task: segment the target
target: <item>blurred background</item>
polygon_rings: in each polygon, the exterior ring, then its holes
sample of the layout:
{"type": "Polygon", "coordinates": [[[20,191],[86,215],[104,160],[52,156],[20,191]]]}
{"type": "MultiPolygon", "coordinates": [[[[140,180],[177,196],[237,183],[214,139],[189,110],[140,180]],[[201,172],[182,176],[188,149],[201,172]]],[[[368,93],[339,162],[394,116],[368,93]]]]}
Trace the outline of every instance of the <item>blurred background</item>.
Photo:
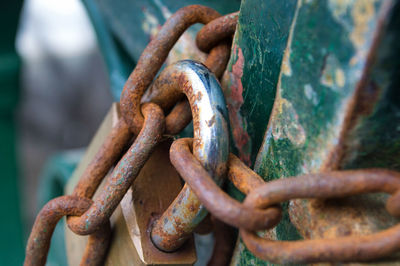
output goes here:
{"type": "Polygon", "coordinates": [[[2,176],[1,203],[2,209],[1,236],[5,241],[1,241],[0,254],[1,265],[21,265],[23,261],[25,243],[38,210],[51,193],[48,184],[43,184],[50,178],[60,178],[58,186],[53,189],[62,191],[62,180],[65,176],[62,171],[72,171],[108,109],[113,101],[109,88],[109,83],[94,31],[83,5],[79,0],[62,1],[40,0],[2,2],[0,19],[2,28],[0,66],[1,94],[0,105],[1,109],[0,154],[3,171],[2,176]]]}
{"type": "Polygon", "coordinates": [[[68,150],[70,155],[79,154],[81,148],[87,145],[111,104],[112,98],[109,89],[109,84],[103,61],[97,45],[95,34],[81,2],[77,0],[66,1],[60,3],[49,0],[26,0],[23,7],[16,42],[17,51],[22,60],[21,71],[21,92],[17,109],[18,143],[18,151],[24,184],[22,188],[24,212],[25,220],[29,229],[37,212],[35,207],[40,176],[46,161],[49,157],[62,150],[68,150]]]}

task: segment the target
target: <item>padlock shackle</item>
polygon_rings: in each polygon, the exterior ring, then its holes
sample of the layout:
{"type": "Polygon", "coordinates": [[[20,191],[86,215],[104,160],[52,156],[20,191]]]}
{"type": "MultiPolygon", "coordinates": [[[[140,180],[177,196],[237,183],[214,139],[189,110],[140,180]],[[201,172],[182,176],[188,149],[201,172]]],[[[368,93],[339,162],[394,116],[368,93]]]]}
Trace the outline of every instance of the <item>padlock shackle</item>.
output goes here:
{"type": "MultiPolygon", "coordinates": [[[[173,104],[185,95],[189,101],[192,112],[194,133],[193,154],[217,183],[221,184],[226,174],[229,151],[229,125],[228,114],[222,90],[218,80],[210,70],[202,64],[191,60],[182,60],[164,69],[149,89],[148,97],[166,111],[171,108],[173,104]]],[[[208,213],[188,186],[185,186],[171,205],[154,225],[151,235],[153,243],[160,249],[166,251],[173,251],[180,247],[191,234],[194,229],[208,213]]]]}

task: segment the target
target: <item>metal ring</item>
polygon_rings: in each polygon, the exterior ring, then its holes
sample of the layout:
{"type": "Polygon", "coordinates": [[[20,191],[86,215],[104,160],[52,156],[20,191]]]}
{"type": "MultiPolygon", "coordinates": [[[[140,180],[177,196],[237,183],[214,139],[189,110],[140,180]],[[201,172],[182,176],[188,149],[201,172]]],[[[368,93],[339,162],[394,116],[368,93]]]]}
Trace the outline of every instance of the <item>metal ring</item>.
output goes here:
{"type": "MultiPolygon", "coordinates": [[[[26,266],[35,265],[45,265],[52,235],[56,225],[61,218],[67,215],[81,215],[91,206],[92,202],[90,199],[74,196],[62,196],[49,201],[42,209],[36,219],[28,240],[24,265],[26,266]]],[[[108,247],[111,231],[109,222],[107,222],[96,232],[92,236],[91,234],[80,265],[102,265],[108,247]]]]}
{"type": "MultiPolygon", "coordinates": [[[[167,109],[185,94],[189,101],[192,110],[194,133],[193,153],[217,183],[221,184],[226,173],[229,150],[228,116],[225,102],[221,87],[213,73],[200,63],[189,60],[184,60],[169,66],[160,74],[149,91],[153,102],[158,103],[162,107],[167,109]]],[[[173,251],[181,245],[205,216],[207,212],[189,187],[185,185],[180,194],[156,223],[153,228],[151,236],[154,244],[160,249],[166,251],[173,251]]]]}
{"type": "MultiPolygon", "coordinates": [[[[323,199],[335,197],[343,197],[374,192],[385,192],[391,194],[386,204],[386,208],[391,215],[399,217],[400,211],[399,197],[400,193],[400,174],[393,171],[373,169],[367,170],[341,171],[316,174],[276,180],[265,184],[251,191],[247,196],[244,202],[245,205],[257,208],[266,208],[272,205],[293,199],[304,198],[316,198],[323,199]]],[[[256,233],[240,228],[240,234],[246,246],[255,256],[273,263],[284,264],[290,264],[326,262],[349,262],[364,261],[378,258],[389,255],[400,249],[400,224],[375,234],[360,236],[349,236],[331,239],[318,239],[299,241],[275,241],[258,237],[256,233]]]]}

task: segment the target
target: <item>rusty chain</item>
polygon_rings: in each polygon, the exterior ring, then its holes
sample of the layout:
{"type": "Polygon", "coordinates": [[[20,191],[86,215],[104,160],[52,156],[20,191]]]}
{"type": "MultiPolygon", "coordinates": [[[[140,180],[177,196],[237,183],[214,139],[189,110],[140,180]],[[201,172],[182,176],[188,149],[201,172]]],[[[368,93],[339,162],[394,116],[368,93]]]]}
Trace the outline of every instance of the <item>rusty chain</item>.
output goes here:
{"type": "MultiPolygon", "coordinates": [[[[163,106],[165,111],[177,102],[168,116],[164,119],[163,110],[154,103],[141,104],[141,97],[154,78],[164,62],[170,50],[181,35],[191,24],[200,23],[205,24],[221,16],[216,11],[210,8],[198,5],[192,5],[179,10],[167,20],[155,38],[151,41],[142,54],[134,70],[126,83],[121,98],[121,108],[123,117],[112,130],[81,177],[71,196],[62,196],[51,201],[43,207],[36,220],[31,232],[26,251],[25,265],[44,265],[49,247],[52,233],[57,222],[64,216],[69,215],[67,220],[69,228],[76,233],[90,236],[81,265],[96,265],[101,264],[108,246],[109,232],[109,218],[130,186],[153,149],[161,139],[163,134],[177,134],[191,121],[190,107],[187,101],[175,98],[168,106],[163,106]],[[106,174],[119,159],[134,135],[138,134],[128,151],[122,158],[107,179],[104,189],[91,201],[93,196],[106,174]],[[132,110],[138,115],[140,121],[132,124],[132,110]],[[131,101],[134,105],[135,109],[130,110],[130,106],[126,107],[131,101]],[[108,229],[103,228],[108,225],[108,229]]],[[[225,38],[233,35],[236,23],[231,24],[231,28],[226,28],[228,35],[212,38],[219,43],[210,51],[205,64],[217,77],[221,76],[229,59],[230,49],[230,40],[225,38]]],[[[201,41],[208,42],[207,37],[201,41]]],[[[231,18],[236,20],[237,16],[231,18]]],[[[154,102],[150,97],[149,101],[154,102]]]]}
{"type": "Polygon", "coordinates": [[[259,237],[255,232],[264,229],[271,229],[280,219],[280,209],[277,204],[294,199],[322,199],[344,197],[368,193],[384,192],[390,194],[386,204],[386,209],[392,216],[400,217],[400,207],[399,203],[400,191],[400,173],[393,171],[377,169],[337,171],[280,179],[269,182],[265,182],[234,155],[230,155],[228,177],[236,187],[247,195],[243,203],[237,202],[217,187],[207,172],[195,158],[191,152],[192,139],[178,139],[172,145],[170,151],[171,161],[181,176],[189,185],[209,211],[216,217],[224,222],[240,229],[240,235],[248,249],[256,256],[269,262],[281,264],[327,262],[349,262],[366,261],[383,257],[391,254],[400,249],[400,224],[374,234],[362,236],[348,236],[340,238],[297,241],[276,241],[259,237]],[[263,212],[270,211],[263,216],[269,219],[260,219],[259,212],[263,212]]]}
{"type": "MultiPolygon", "coordinates": [[[[58,221],[65,215],[81,215],[91,206],[92,202],[91,200],[83,197],[73,196],[61,196],[50,201],[45,205],[37,216],[29,238],[26,250],[25,265],[45,265],[48,251],[49,250],[51,237],[58,221]]],[[[104,259],[107,250],[111,232],[110,227],[110,223],[107,221],[98,231],[90,236],[81,263],[85,265],[100,265],[104,259]]]]}
{"type": "MultiPolygon", "coordinates": [[[[36,218],[26,249],[25,265],[44,265],[53,231],[58,221],[64,216],[68,216],[67,220],[69,228],[77,234],[90,236],[81,265],[100,265],[105,258],[111,233],[109,219],[156,145],[163,139],[163,134],[176,135],[194,118],[194,139],[178,139],[172,145],[170,151],[171,162],[185,181],[186,185],[173,203],[150,229],[153,243],[161,250],[173,251],[181,246],[207,213],[202,211],[201,203],[212,214],[219,236],[232,235],[232,231],[216,219],[238,228],[245,244],[253,254],[262,259],[275,263],[348,262],[376,259],[400,250],[400,225],[366,236],[349,236],[341,238],[297,241],[278,241],[265,239],[258,236],[255,231],[270,229],[277,225],[281,218],[280,203],[297,198],[315,198],[322,199],[355,195],[363,193],[383,192],[391,194],[385,206],[391,215],[400,217],[400,174],[392,171],[375,169],[351,171],[340,171],[307,175],[266,182],[237,158],[229,153],[228,122],[222,94],[213,73],[218,79],[223,75],[230,53],[230,42],[237,23],[238,12],[221,17],[215,10],[202,6],[194,5],[180,9],[167,20],[157,35],[145,49],[124,87],[121,97],[121,109],[123,117],[112,130],[81,177],[71,196],[58,197],[45,205],[36,218]],[[196,43],[199,49],[209,53],[204,63],[209,69],[198,63],[190,61],[182,61],[168,67],[154,80],[172,47],[184,31],[194,23],[207,24],[197,33],[196,43]],[[234,200],[220,188],[226,171],[230,181],[247,196],[243,203],[234,200]],[[192,207],[197,206],[188,217],[180,220],[177,210],[188,209],[188,204],[181,203],[190,194],[192,207]],[[209,110],[218,109],[211,118],[201,113],[201,103],[206,91],[212,93],[206,97],[209,110]],[[115,164],[113,171],[106,179],[104,188],[93,197],[102,180],[115,164]],[[199,86],[197,80],[206,80],[209,88],[199,86]],[[166,230],[165,223],[174,228],[173,233],[166,230]],[[210,144],[211,139],[220,144],[210,144]],[[135,139],[127,150],[134,135],[135,139]],[[163,113],[169,111],[165,118],[163,113]],[[184,93],[189,100],[183,98],[184,93]]],[[[232,252],[216,244],[215,252],[225,253],[227,257],[213,255],[211,264],[217,265],[226,264],[232,252]]]]}

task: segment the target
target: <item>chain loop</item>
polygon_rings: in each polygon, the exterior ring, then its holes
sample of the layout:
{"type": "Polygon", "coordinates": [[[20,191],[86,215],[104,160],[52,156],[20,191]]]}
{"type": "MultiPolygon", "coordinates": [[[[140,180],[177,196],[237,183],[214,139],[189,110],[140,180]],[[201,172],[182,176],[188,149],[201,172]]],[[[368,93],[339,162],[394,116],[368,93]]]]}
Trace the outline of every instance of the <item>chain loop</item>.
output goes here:
{"type": "MultiPolygon", "coordinates": [[[[245,199],[244,205],[263,208],[294,199],[306,199],[315,198],[322,199],[351,196],[366,193],[384,192],[393,195],[387,200],[386,208],[391,215],[398,215],[400,208],[399,201],[395,199],[400,190],[400,173],[387,170],[370,169],[366,170],[341,171],[313,174],[271,181],[251,191],[245,199]]],[[[371,260],[392,254],[400,249],[400,224],[375,234],[360,236],[349,236],[331,239],[319,239],[299,241],[276,241],[260,238],[254,232],[244,229],[240,229],[240,234],[244,242],[251,252],[261,259],[276,263],[284,264],[293,263],[338,262],[351,262],[371,260]]]]}
{"type": "MultiPolygon", "coordinates": [[[[25,266],[36,265],[45,265],[48,251],[49,250],[51,237],[58,222],[63,216],[70,215],[81,215],[91,206],[92,201],[84,197],[70,196],[61,196],[50,201],[45,205],[37,216],[29,238],[26,250],[26,255],[24,264],[25,266]]],[[[84,255],[81,261],[81,265],[102,265],[108,246],[111,233],[109,221],[107,222],[94,234],[90,235],[88,243],[85,250],[84,255]]]]}

